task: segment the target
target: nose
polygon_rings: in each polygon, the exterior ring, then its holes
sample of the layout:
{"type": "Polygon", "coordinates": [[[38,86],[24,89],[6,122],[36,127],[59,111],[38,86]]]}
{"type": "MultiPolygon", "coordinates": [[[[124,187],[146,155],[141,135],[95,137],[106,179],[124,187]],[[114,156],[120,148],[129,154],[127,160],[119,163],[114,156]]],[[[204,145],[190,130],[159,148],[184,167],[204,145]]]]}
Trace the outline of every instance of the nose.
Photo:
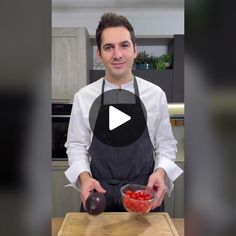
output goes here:
{"type": "Polygon", "coordinates": [[[114,59],[118,59],[122,58],[122,53],[119,47],[115,47],[113,53],[113,55],[114,59]]]}

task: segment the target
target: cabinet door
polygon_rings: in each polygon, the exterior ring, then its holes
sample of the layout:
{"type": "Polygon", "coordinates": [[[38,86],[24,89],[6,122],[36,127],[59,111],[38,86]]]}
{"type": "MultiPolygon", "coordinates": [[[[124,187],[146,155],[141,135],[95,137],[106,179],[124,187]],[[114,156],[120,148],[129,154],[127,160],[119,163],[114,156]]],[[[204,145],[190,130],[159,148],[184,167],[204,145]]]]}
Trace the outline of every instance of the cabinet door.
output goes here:
{"type": "MultiPolygon", "coordinates": [[[[169,198],[166,194],[164,201],[165,199],[165,211],[168,212],[169,215],[174,218],[183,218],[184,216],[184,174],[182,174],[179,178],[178,177],[174,183],[174,188],[172,192],[170,197],[169,198]]],[[[176,162],[177,165],[183,170],[184,170],[184,162],[176,162]]]]}
{"type": "Polygon", "coordinates": [[[175,211],[174,204],[175,198],[174,200],[175,195],[174,197],[174,192],[173,190],[170,196],[170,198],[166,193],[164,200],[164,206],[165,212],[167,212],[170,216],[171,217],[173,218],[174,216],[175,211]]]}
{"type": "Polygon", "coordinates": [[[77,91],[88,83],[88,69],[90,65],[92,56],[90,52],[91,45],[89,45],[90,41],[86,28],[53,28],[52,31],[52,99],[63,99],[72,100],[74,95],[77,91]]]}
{"type": "Polygon", "coordinates": [[[52,170],[52,217],[64,217],[67,212],[79,212],[81,203],[80,198],[80,193],[72,188],[70,187],[65,188],[64,186],[69,183],[65,176],[64,171],[68,168],[66,167],[53,167],[52,170]]]}
{"type": "Polygon", "coordinates": [[[75,89],[78,89],[77,70],[76,62],[77,64],[76,47],[76,37],[53,37],[52,42],[52,95],[53,99],[70,99],[72,94],[76,92],[75,89]]]}
{"type": "Polygon", "coordinates": [[[173,51],[174,57],[173,68],[174,66],[173,75],[173,102],[184,102],[184,35],[175,35],[174,38],[174,46],[173,51]]]}
{"type": "MultiPolygon", "coordinates": [[[[177,218],[183,218],[184,216],[184,172],[175,182],[174,195],[175,201],[174,206],[175,204],[174,215],[177,218]]],[[[177,162],[178,166],[183,170],[184,170],[184,162],[177,162]]]]}

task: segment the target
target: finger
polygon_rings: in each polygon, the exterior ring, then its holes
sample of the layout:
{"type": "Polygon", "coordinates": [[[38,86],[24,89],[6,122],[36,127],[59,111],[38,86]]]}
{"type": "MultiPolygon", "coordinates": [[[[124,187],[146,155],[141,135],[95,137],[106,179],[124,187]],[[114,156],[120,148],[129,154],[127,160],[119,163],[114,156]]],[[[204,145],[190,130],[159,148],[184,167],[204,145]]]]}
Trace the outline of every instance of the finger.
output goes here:
{"type": "Polygon", "coordinates": [[[85,203],[90,194],[89,192],[81,192],[81,196],[80,194],[81,198],[81,201],[85,203]]]}
{"type": "Polygon", "coordinates": [[[85,210],[86,211],[87,211],[86,207],[86,203],[84,202],[82,202],[83,206],[83,207],[85,210]]]}
{"type": "Polygon", "coordinates": [[[163,189],[158,189],[157,193],[156,194],[157,199],[153,202],[152,206],[152,210],[153,209],[161,205],[162,202],[165,195],[165,190],[163,189]]]}
{"type": "Polygon", "coordinates": [[[152,205],[152,209],[156,209],[155,208],[160,206],[164,198],[164,195],[160,197],[155,201],[154,202],[152,205]]]}
{"type": "Polygon", "coordinates": [[[107,191],[103,188],[102,187],[98,181],[97,182],[95,186],[96,191],[99,192],[105,193],[107,191]]]}
{"type": "Polygon", "coordinates": [[[155,180],[153,178],[149,178],[147,185],[147,188],[153,188],[155,185],[155,180]]]}
{"type": "Polygon", "coordinates": [[[80,194],[80,198],[82,203],[84,207],[84,209],[86,209],[85,206],[85,200],[82,194],[80,194]]]}

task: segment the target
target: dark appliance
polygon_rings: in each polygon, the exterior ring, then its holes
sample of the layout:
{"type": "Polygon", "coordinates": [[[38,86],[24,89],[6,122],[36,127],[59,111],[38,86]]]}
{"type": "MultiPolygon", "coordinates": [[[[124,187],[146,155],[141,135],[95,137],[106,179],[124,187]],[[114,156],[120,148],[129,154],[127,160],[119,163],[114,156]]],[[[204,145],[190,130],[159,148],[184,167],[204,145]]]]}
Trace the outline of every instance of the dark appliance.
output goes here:
{"type": "Polygon", "coordinates": [[[65,143],[67,138],[67,133],[69,122],[72,107],[72,103],[52,103],[52,159],[55,160],[67,160],[66,148],[64,146],[65,143]]]}

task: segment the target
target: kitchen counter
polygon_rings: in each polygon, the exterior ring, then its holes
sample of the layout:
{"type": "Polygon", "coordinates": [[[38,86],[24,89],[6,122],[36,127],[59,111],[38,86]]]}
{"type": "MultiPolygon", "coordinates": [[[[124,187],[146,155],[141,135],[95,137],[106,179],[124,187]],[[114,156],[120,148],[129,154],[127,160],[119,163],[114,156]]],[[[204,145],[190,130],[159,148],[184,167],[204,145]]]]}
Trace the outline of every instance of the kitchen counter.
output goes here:
{"type": "MultiPolygon", "coordinates": [[[[172,218],[172,220],[180,236],[184,236],[184,219],[182,218],[172,218]]],[[[63,221],[63,218],[52,218],[52,236],[56,236],[58,232],[63,221]]]]}

